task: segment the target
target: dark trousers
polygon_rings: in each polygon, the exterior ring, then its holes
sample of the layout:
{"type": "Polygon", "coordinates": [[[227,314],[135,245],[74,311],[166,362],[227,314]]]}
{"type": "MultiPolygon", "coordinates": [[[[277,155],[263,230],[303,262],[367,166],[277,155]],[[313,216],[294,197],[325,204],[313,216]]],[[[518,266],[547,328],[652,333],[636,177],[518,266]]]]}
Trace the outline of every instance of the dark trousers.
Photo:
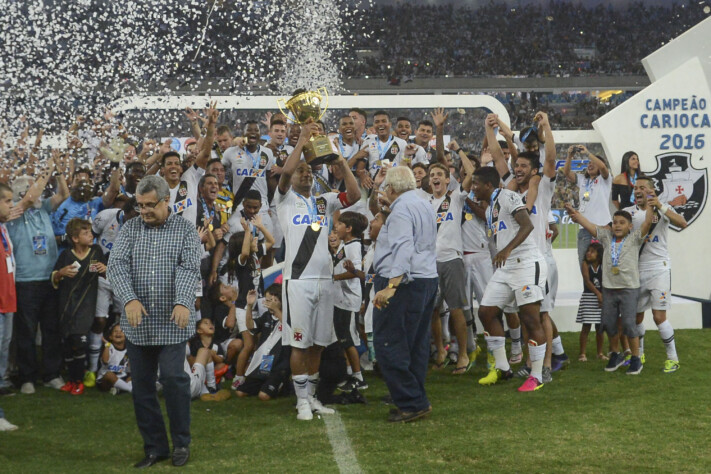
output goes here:
{"type": "MultiPolygon", "coordinates": [[[[428,408],[430,404],[427,398],[424,385],[428,366],[431,320],[438,284],[438,278],[416,279],[406,285],[400,285],[386,307],[382,309],[374,308],[373,321],[375,353],[383,375],[395,405],[402,411],[411,412],[418,411],[428,408]]],[[[388,279],[376,277],[374,283],[376,293],[387,286],[388,279]]]]}
{"type": "Polygon", "coordinates": [[[127,341],[127,353],[131,369],[132,393],[137,424],[144,441],[144,450],[146,455],[170,455],[170,449],[165,426],[157,395],[156,385],[157,373],[160,367],[160,381],[165,399],[166,409],[170,424],[170,430],[174,448],[189,446],[191,440],[190,433],[190,377],[184,370],[185,358],[185,342],[170,345],[156,346],[139,346],[127,341]]]}
{"type": "Polygon", "coordinates": [[[39,373],[39,366],[36,350],[36,334],[39,322],[42,339],[42,377],[45,382],[49,381],[59,376],[62,363],[62,342],[58,312],[58,294],[47,278],[47,281],[21,282],[16,282],[17,302],[17,310],[14,321],[16,344],[16,363],[18,368],[20,383],[30,382],[36,383],[39,373]]]}

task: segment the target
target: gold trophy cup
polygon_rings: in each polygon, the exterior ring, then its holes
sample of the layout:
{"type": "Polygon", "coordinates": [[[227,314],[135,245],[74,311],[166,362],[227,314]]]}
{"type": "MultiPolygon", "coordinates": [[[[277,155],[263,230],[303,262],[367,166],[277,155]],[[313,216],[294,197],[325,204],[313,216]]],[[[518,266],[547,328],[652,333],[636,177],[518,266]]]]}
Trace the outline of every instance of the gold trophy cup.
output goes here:
{"type": "MultiPolygon", "coordinates": [[[[288,109],[291,113],[296,123],[303,124],[311,117],[314,121],[320,120],[325,113],[328,106],[328,94],[325,87],[321,87],[314,91],[305,91],[297,94],[287,100],[284,98],[277,99],[277,104],[282,113],[286,116],[289,116],[283,109],[288,109]]],[[[306,162],[312,165],[317,165],[323,163],[329,163],[339,158],[339,154],[334,151],[333,145],[326,135],[316,135],[311,138],[309,143],[303,147],[303,152],[306,162]]]]}

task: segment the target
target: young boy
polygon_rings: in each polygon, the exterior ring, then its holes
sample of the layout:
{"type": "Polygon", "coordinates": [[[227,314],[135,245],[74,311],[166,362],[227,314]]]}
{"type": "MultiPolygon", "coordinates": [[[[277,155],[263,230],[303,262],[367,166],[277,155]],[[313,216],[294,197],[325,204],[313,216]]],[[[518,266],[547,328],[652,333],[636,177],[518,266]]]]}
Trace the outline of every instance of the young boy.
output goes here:
{"type": "Polygon", "coordinates": [[[233,364],[243,347],[243,341],[237,337],[239,332],[236,317],[237,309],[235,305],[238,295],[238,291],[234,286],[217,281],[211,288],[209,298],[211,303],[209,313],[203,312],[204,315],[212,320],[215,327],[215,332],[213,341],[220,346],[225,355],[225,362],[229,365],[233,364]]]}
{"type": "Polygon", "coordinates": [[[81,395],[84,391],[83,379],[86,360],[86,336],[93,323],[96,305],[99,275],[106,272],[105,258],[101,246],[92,243],[94,239],[91,222],[74,217],[66,224],[66,233],[71,246],[60,254],[50,278],[53,286],[60,291],[59,306],[61,328],[64,340],[64,355],[68,373],[68,382],[60,389],[73,395],[81,395]]]}
{"type": "Polygon", "coordinates": [[[118,322],[108,328],[108,338],[109,342],[105,344],[103,351],[100,357],[100,365],[97,376],[96,383],[100,390],[109,391],[114,395],[118,394],[121,391],[132,392],[132,386],[130,378],[125,336],[118,322]]]}
{"type": "Polygon", "coordinates": [[[625,361],[619,349],[620,343],[617,325],[618,314],[621,316],[625,334],[628,338],[632,355],[627,373],[629,375],[638,375],[643,368],[639,355],[639,333],[636,322],[636,312],[640,286],[639,271],[639,257],[640,249],[651,226],[654,214],[650,205],[647,209],[645,219],[638,230],[633,231],[632,216],[626,211],[617,211],[613,216],[611,228],[594,225],[579,212],[567,203],[566,208],[572,220],[580,225],[600,241],[604,248],[610,250],[604,252],[603,265],[603,287],[602,322],[608,336],[612,353],[605,370],[609,372],[617,370],[625,361]]]}
{"type": "Polygon", "coordinates": [[[254,319],[252,312],[257,299],[256,290],[252,290],[248,293],[246,310],[247,326],[254,335],[259,334],[259,344],[247,369],[245,382],[239,386],[236,393],[238,397],[257,395],[261,401],[267,401],[276,397],[287,383],[290,373],[290,346],[282,346],[282,288],[280,284],[273,284],[266,290],[265,303],[267,311],[254,319]]]}
{"type": "Polygon", "coordinates": [[[224,354],[219,346],[212,341],[215,331],[215,326],[209,318],[202,318],[196,325],[196,332],[186,343],[186,361],[185,370],[191,377],[191,395],[192,399],[199,398],[204,401],[223,401],[230,397],[229,389],[217,391],[219,380],[228,368],[224,363],[224,354]]]}
{"type": "Polygon", "coordinates": [[[352,269],[356,271],[362,271],[362,235],[368,224],[367,219],[361,214],[351,211],[342,212],[335,226],[335,232],[341,243],[333,257],[334,269],[334,329],[349,362],[353,373],[352,379],[343,386],[341,390],[349,392],[355,389],[367,389],[368,385],[363,378],[360,365],[360,359],[356,346],[360,344],[356,321],[362,300],[362,287],[357,273],[345,269],[346,262],[352,263],[352,269]]]}

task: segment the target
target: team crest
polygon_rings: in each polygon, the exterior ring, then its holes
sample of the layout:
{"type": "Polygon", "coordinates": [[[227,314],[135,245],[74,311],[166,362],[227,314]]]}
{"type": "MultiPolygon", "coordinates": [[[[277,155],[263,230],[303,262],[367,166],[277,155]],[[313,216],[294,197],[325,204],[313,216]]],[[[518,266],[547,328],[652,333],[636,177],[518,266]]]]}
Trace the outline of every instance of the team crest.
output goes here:
{"type": "Polygon", "coordinates": [[[342,249],[337,253],[336,258],[340,260],[341,259],[343,259],[345,255],[344,254],[344,250],[342,249]]]}
{"type": "Polygon", "coordinates": [[[293,332],[293,339],[295,342],[299,342],[302,341],[303,337],[303,334],[301,330],[299,329],[295,329],[293,332]]]}
{"type": "Polygon", "coordinates": [[[390,150],[390,152],[393,156],[398,154],[399,150],[399,147],[396,145],[398,144],[393,144],[390,150]]]}
{"type": "MultiPolygon", "coordinates": [[[[648,175],[652,180],[660,202],[668,204],[690,224],[701,214],[706,203],[708,191],[708,184],[707,169],[695,169],[690,162],[691,154],[680,152],[671,152],[657,155],[657,169],[648,175]]],[[[678,232],[683,229],[670,224],[670,228],[678,232]]]]}
{"type": "Polygon", "coordinates": [[[178,193],[181,197],[185,197],[187,195],[187,191],[188,192],[186,187],[181,186],[178,191],[178,193]]]}
{"type": "Polygon", "coordinates": [[[265,167],[267,163],[267,158],[266,154],[262,153],[261,155],[260,162],[260,167],[265,167]]]}
{"type": "Polygon", "coordinates": [[[317,209],[319,214],[325,214],[326,212],[326,200],[321,198],[316,200],[317,209]]]}
{"type": "Polygon", "coordinates": [[[446,201],[448,200],[444,200],[441,205],[441,209],[445,211],[449,209],[449,202],[446,201]]]}
{"type": "Polygon", "coordinates": [[[499,214],[498,209],[498,207],[494,207],[493,212],[492,210],[492,215],[494,219],[497,219],[499,214]]]}

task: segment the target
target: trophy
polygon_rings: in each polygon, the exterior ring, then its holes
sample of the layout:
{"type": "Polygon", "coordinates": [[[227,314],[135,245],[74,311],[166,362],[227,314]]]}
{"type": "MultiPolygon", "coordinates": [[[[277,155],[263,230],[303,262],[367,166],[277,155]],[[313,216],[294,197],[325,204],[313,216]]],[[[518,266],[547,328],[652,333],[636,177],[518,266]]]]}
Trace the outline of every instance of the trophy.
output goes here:
{"type": "MultiPolygon", "coordinates": [[[[288,109],[291,113],[295,122],[303,125],[309,117],[315,121],[319,120],[324,114],[328,106],[328,95],[325,87],[321,87],[314,91],[305,91],[299,92],[287,100],[283,98],[277,99],[277,105],[284,115],[288,116],[284,110],[284,108],[288,109]]],[[[312,165],[316,165],[324,163],[329,163],[339,158],[338,153],[334,150],[333,145],[326,135],[317,135],[310,138],[310,142],[303,147],[303,152],[306,162],[312,165]]]]}

